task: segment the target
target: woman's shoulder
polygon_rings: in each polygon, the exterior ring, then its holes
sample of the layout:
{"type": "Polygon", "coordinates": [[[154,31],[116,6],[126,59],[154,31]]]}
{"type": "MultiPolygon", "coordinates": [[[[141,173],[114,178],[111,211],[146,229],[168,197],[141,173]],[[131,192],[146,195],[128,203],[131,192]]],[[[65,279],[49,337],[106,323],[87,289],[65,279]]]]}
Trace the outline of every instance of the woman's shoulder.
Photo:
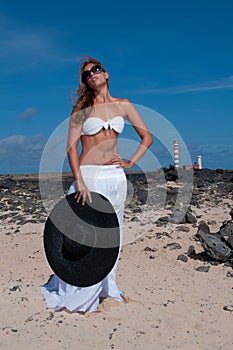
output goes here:
{"type": "Polygon", "coordinates": [[[114,98],[114,101],[117,102],[123,102],[130,103],[129,99],[125,98],[114,98]]]}

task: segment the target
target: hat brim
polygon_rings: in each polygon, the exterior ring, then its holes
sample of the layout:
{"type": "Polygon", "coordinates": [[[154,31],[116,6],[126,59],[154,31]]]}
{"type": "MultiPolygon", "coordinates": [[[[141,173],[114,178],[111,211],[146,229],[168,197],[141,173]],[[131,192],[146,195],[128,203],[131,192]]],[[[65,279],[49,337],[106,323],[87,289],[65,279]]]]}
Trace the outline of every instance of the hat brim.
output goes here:
{"type": "Polygon", "coordinates": [[[46,256],[49,264],[56,275],[69,284],[81,287],[87,287],[96,284],[106,277],[113,267],[118,257],[120,244],[120,231],[117,216],[112,205],[107,198],[96,192],[91,192],[92,204],[87,200],[85,204],[77,203],[74,193],[67,196],[57,203],[51,212],[45,224],[44,233],[44,247],[46,256]],[[79,244],[78,255],[75,250],[70,255],[70,250],[66,254],[64,248],[67,242],[71,247],[79,244]]]}

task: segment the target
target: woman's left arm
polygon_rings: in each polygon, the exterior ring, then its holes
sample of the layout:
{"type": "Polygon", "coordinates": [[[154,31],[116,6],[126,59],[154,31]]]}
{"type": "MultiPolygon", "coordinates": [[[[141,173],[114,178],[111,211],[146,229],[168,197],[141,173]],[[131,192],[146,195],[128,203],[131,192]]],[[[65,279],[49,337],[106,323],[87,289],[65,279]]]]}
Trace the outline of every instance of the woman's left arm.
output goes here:
{"type": "Polygon", "coordinates": [[[141,141],[136,151],[131,157],[128,161],[124,161],[118,154],[115,154],[115,156],[112,160],[112,163],[118,163],[120,167],[130,168],[139,161],[151,145],[153,142],[153,138],[147,127],[142,119],[136,109],[130,101],[126,99],[124,99],[123,106],[125,112],[128,120],[132,125],[140,137],[141,141]]]}

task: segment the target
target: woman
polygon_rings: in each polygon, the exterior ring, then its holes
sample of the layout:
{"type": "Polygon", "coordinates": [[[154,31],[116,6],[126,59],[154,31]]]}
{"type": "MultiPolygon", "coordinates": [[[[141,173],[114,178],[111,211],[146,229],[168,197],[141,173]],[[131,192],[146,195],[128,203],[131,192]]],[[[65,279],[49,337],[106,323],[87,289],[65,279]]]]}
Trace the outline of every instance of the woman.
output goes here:
{"type": "MultiPolygon", "coordinates": [[[[119,221],[121,239],[122,243],[124,204],[126,197],[126,179],[123,168],[129,169],[141,158],[152,143],[152,137],[145,124],[132,104],[126,99],[111,97],[109,90],[109,74],[100,62],[91,57],[87,57],[80,67],[80,80],[78,92],[78,98],[73,108],[70,119],[67,150],[69,162],[75,179],[69,190],[68,194],[76,192],[76,199],[84,205],[87,198],[92,202],[90,191],[95,191],[107,197],[114,207],[119,221]],[[124,159],[117,153],[117,145],[118,135],[123,131],[125,119],[131,123],[141,138],[141,143],[129,160],[124,159]],[[77,148],[80,141],[82,146],[81,154],[79,156],[77,148]]],[[[48,306],[57,310],[64,308],[72,312],[97,312],[100,298],[112,297],[120,301],[127,302],[127,298],[117,285],[116,280],[116,271],[119,256],[113,268],[106,278],[93,286],[82,288],[67,284],[56,275],[41,289],[48,306]]]]}

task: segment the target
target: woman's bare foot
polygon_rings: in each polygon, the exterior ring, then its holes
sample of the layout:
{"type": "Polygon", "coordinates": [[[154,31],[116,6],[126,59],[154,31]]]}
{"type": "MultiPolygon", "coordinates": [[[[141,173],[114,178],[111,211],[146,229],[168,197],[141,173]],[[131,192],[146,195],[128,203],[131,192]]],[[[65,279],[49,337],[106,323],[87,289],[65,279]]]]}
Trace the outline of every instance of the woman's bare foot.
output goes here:
{"type": "Polygon", "coordinates": [[[128,303],[129,301],[129,299],[126,295],[122,294],[121,295],[121,296],[123,300],[124,303],[128,303]]]}

